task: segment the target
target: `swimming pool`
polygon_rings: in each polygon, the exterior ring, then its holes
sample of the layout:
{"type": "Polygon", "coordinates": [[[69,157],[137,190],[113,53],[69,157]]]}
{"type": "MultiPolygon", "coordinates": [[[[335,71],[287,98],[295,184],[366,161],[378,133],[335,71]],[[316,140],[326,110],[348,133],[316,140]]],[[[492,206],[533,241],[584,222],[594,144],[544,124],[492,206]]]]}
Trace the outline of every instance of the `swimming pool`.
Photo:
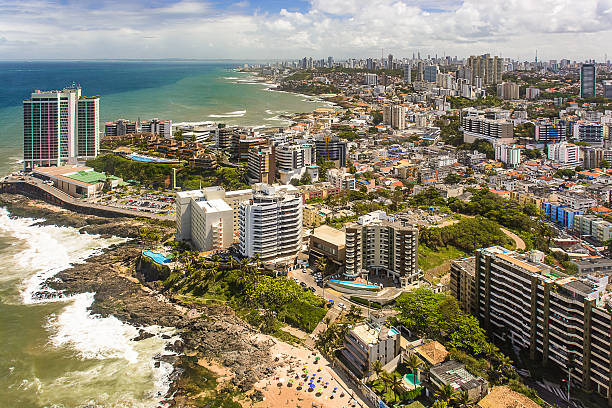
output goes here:
{"type": "Polygon", "coordinates": [[[126,157],[132,160],[140,162],[162,163],[166,164],[173,163],[177,163],[175,162],[177,161],[160,158],[150,157],[146,156],[142,156],[135,154],[130,154],[126,156],[126,157]]]}
{"type": "Polygon", "coordinates": [[[420,385],[421,383],[415,374],[406,374],[404,377],[404,379],[409,385],[416,386],[420,385]]]}
{"type": "Polygon", "coordinates": [[[163,264],[170,263],[172,260],[168,258],[160,253],[149,250],[145,250],[144,249],[143,254],[144,255],[151,259],[155,262],[159,264],[163,264]]]}
{"type": "Polygon", "coordinates": [[[353,287],[361,289],[365,289],[376,290],[380,289],[379,286],[375,285],[371,285],[354,282],[348,281],[344,281],[332,279],[329,281],[335,283],[342,285],[348,286],[349,287],[353,287]]]}

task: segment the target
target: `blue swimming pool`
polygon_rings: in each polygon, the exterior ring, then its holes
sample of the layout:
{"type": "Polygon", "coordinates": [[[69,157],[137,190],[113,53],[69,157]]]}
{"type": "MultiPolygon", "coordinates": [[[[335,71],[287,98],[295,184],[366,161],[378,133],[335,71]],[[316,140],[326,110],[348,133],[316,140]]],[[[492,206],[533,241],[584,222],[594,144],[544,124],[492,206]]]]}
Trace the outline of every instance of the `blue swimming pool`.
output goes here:
{"type": "Polygon", "coordinates": [[[175,163],[176,161],[160,158],[156,158],[152,157],[142,156],[135,154],[134,154],[127,155],[127,159],[128,158],[135,161],[143,162],[164,163],[175,163]]]}
{"type": "Polygon", "coordinates": [[[144,249],[143,254],[144,255],[151,259],[155,262],[159,264],[164,264],[169,263],[173,260],[165,256],[160,253],[149,250],[145,250],[144,249]]]}
{"type": "Polygon", "coordinates": [[[345,286],[358,288],[363,289],[379,289],[379,286],[375,285],[371,285],[354,282],[348,281],[344,281],[331,279],[330,282],[336,283],[341,285],[345,285],[345,286]]]}

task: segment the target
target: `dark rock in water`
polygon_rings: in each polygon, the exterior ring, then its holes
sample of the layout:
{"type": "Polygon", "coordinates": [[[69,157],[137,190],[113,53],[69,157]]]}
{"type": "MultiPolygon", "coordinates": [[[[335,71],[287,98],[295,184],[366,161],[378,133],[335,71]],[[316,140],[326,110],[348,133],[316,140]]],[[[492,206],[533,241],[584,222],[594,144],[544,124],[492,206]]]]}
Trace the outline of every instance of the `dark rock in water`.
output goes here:
{"type": "Polygon", "coordinates": [[[148,332],[144,330],[139,330],[139,335],[132,339],[134,341],[139,341],[144,340],[149,338],[154,337],[154,334],[148,332]]]}

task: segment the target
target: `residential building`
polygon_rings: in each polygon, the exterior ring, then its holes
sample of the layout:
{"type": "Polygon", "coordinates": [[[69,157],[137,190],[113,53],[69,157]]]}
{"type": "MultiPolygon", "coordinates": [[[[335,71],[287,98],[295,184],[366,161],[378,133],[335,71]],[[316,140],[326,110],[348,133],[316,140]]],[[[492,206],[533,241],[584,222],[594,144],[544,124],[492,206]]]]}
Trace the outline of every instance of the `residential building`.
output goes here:
{"type": "Polygon", "coordinates": [[[378,84],[378,78],[376,74],[371,73],[367,73],[364,75],[365,79],[365,85],[372,86],[377,86],[378,84]]]}
{"type": "Polygon", "coordinates": [[[177,192],[175,203],[176,207],[176,218],[177,228],[176,239],[184,241],[192,240],[192,225],[191,210],[192,202],[222,200],[232,209],[232,222],[230,226],[224,225],[224,231],[231,230],[232,241],[236,241],[239,228],[239,213],[240,203],[248,200],[252,198],[253,192],[251,189],[232,191],[226,192],[222,187],[216,186],[198,190],[177,192]]]}
{"type": "Polygon", "coordinates": [[[574,229],[574,217],[577,215],[584,214],[584,211],[574,209],[566,205],[556,202],[550,203],[542,202],[541,209],[547,219],[562,226],[563,227],[569,229],[574,229]]]}
{"type": "Polygon", "coordinates": [[[346,168],[334,169],[336,168],[327,170],[327,180],[331,185],[339,188],[345,190],[356,190],[356,181],[354,175],[346,171],[346,168]]]}
{"type": "Polygon", "coordinates": [[[511,343],[514,347],[527,349],[532,360],[541,360],[543,364],[553,364],[566,375],[570,374],[572,381],[587,390],[594,390],[608,399],[608,405],[612,407],[612,378],[610,352],[612,319],[612,294],[606,288],[609,283],[609,275],[567,276],[543,263],[544,254],[537,252],[521,254],[496,246],[476,251],[476,284],[478,316],[489,335],[511,343]]]}
{"type": "Polygon", "coordinates": [[[495,147],[495,159],[505,164],[509,167],[513,167],[518,166],[521,162],[521,149],[518,145],[496,144],[495,147]]]}
{"type": "Polygon", "coordinates": [[[140,126],[141,132],[152,133],[163,137],[168,139],[172,137],[172,120],[161,120],[157,118],[154,118],[150,120],[141,121],[140,126]]]}
{"type": "Polygon", "coordinates": [[[566,136],[566,126],[564,122],[561,122],[557,124],[550,122],[538,122],[535,126],[535,139],[536,143],[541,144],[558,143],[565,140],[566,136]]]}
{"type": "Polygon", "coordinates": [[[579,161],[580,153],[580,148],[576,145],[569,143],[565,142],[561,142],[548,145],[548,159],[563,166],[574,167],[580,164],[580,159],[579,161]]]}
{"type": "Polygon", "coordinates": [[[213,170],[217,168],[217,159],[215,155],[211,153],[204,153],[195,156],[188,160],[191,168],[197,170],[202,170],[204,171],[209,170],[213,170]]]}
{"type": "Polygon", "coordinates": [[[84,160],[97,156],[99,149],[99,96],[88,98],[81,95],[81,87],[64,88],[60,91],[36,91],[31,94],[31,98],[23,101],[24,117],[23,135],[24,151],[24,167],[29,170],[37,166],[58,166],[65,162],[75,163],[80,159],[84,160]]]}
{"type": "Polygon", "coordinates": [[[322,224],[329,218],[331,218],[333,211],[321,205],[309,204],[304,204],[303,209],[303,225],[306,227],[318,227],[322,224]]]}
{"type": "Polygon", "coordinates": [[[607,163],[612,163],[612,149],[607,149],[591,147],[583,149],[584,155],[583,168],[588,169],[593,169],[599,167],[603,160],[609,162],[607,163]]]}
{"type": "Polygon", "coordinates": [[[497,85],[497,96],[505,100],[515,100],[519,99],[519,85],[515,83],[511,82],[504,82],[497,85]]]}
{"type": "Polygon", "coordinates": [[[257,254],[262,261],[271,264],[288,264],[295,261],[302,243],[302,199],[297,189],[291,185],[285,186],[275,186],[264,184],[255,184],[253,198],[240,204],[240,254],[245,257],[253,257],[257,254]]]}
{"type": "Polygon", "coordinates": [[[253,148],[249,151],[248,160],[248,170],[247,175],[250,184],[257,183],[262,183],[273,184],[275,177],[275,168],[274,151],[272,146],[258,146],[253,148]]]}
{"type": "Polygon", "coordinates": [[[138,132],[137,124],[136,121],[132,121],[124,119],[118,119],[117,121],[111,122],[107,122],[105,125],[105,137],[124,136],[127,134],[133,134],[138,132]]]}
{"type": "Polygon", "coordinates": [[[484,139],[494,144],[503,143],[507,144],[514,143],[514,127],[512,123],[504,119],[489,119],[482,116],[467,116],[467,115],[462,118],[462,129],[464,133],[464,143],[472,143],[479,139],[484,139]]]}
{"type": "Polygon", "coordinates": [[[359,378],[366,377],[370,372],[372,364],[376,361],[380,361],[383,366],[390,362],[395,358],[400,355],[400,335],[399,330],[393,327],[382,326],[370,321],[353,327],[346,336],[341,354],[340,362],[346,365],[349,370],[359,378]]]}
{"type": "Polygon", "coordinates": [[[524,408],[540,408],[540,405],[536,403],[526,396],[514,391],[508,386],[498,386],[492,388],[490,392],[481,400],[476,405],[477,408],[515,408],[519,407],[524,408]]]}
{"type": "Polygon", "coordinates": [[[594,215],[579,214],[575,216],[574,219],[573,231],[581,237],[585,236],[590,238],[597,243],[602,243],[612,238],[612,223],[594,215]]]}
{"type": "Polygon", "coordinates": [[[406,108],[400,105],[386,105],[383,110],[383,123],[389,125],[395,129],[402,130],[406,128],[406,108]]]}
{"type": "Polygon", "coordinates": [[[594,145],[599,146],[603,146],[604,140],[604,125],[600,123],[594,122],[588,122],[580,121],[575,123],[573,127],[573,133],[574,139],[594,145]]]}
{"type": "Polygon", "coordinates": [[[344,267],[345,259],[345,254],[346,236],[344,232],[326,225],[322,225],[314,229],[313,233],[310,237],[309,244],[309,264],[314,265],[317,259],[323,258],[329,263],[335,264],[337,269],[344,267]]]}
{"type": "Polygon", "coordinates": [[[412,79],[411,74],[412,76],[411,67],[408,63],[404,67],[404,82],[408,84],[412,83],[412,79]]]}
{"type": "Polygon", "coordinates": [[[475,256],[465,258],[451,261],[450,274],[450,289],[451,295],[455,297],[459,302],[461,309],[467,313],[474,314],[476,313],[476,302],[475,261],[475,256]]]}
{"type": "Polygon", "coordinates": [[[588,98],[595,97],[596,83],[596,68],[595,64],[582,64],[580,71],[580,98],[588,98]]]}
{"type": "Polygon", "coordinates": [[[434,387],[439,388],[445,385],[450,385],[456,393],[466,392],[471,400],[477,402],[487,395],[488,391],[488,383],[484,378],[475,376],[468,372],[464,364],[454,360],[450,360],[429,368],[429,380],[434,387]]]}
{"type": "Polygon", "coordinates": [[[467,63],[471,76],[470,81],[473,86],[479,77],[482,81],[482,85],[487,86],[496,84],[502,81],[503,65],[503,58],[495,56],[491,57],[488,53],[480,56],[472,56],[468,58],[467,63]]]}
{"type": "Polygon", "coordinates": [[[604,94],[604,97],[608,99],[612,99],[612,80],[605,80],[603,81],[602,82],[604,94]]]}
{"type": "Polygon", "coordinates": [[[216,133],[216,147],[221,150],[225,152],[230,153],[232,148],[234,129],[230,127],[225,126],[218,129],[216,133]]]}
{"type": "Polygon", "coordinates": [[[346,238],[346,262],[345,277],[354,278],[373,271],[382,272],[397,279],[402,287],[415,282],[422,278],[422,272],[418,267],[418,228],[412,225],[404,225],[382,211],[376,211],[360,217],[356,223],[350,223],[345,226],[346,238]]]}
{"type": "Polygon", "coordinates": [[[540,96],[541,92],[539,88],[531,87],[529,87],[526,89],[526,93],[525,98],[531,100],[536,99],[540,96]]]}
{"type": "Polygon", "coordinates": [[[437,75],[439,74],[439,67],[436,65],[427,65],[424,67],[423,74],[423,79],[425,82],[429,82],[434,83],[436,82],[437,75]]]}
{"type": "Polygon", "coordinates": [[[339,139],[337,135],[316,135],[313,140],[315,144],[317,158],[317,162],[326,161],[334,161],[338,165],[335,167],[346,167],[347,149],[347,144],[339,139]]]}

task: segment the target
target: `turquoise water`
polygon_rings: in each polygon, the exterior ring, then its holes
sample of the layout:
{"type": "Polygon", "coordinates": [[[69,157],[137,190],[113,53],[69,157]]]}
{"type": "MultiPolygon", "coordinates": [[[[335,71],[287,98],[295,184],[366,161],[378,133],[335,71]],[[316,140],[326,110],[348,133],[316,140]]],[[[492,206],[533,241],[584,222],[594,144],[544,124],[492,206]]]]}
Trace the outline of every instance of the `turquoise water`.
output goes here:
{"type": "Polygon", "coordinates": [[[370,285],[354,282],[348,281],[334,280],[330,280],[330,282],[332,282],[343,285],[348,286],[352,286],[367,289],[379,289],[379,286],[375,285],[370,285]]]}
{"type": "Polygon", "coordinates": [[[404,377],[404,379],[408,384],[413,386],[422,384],[421,383],[415,374],[406,374],[404,377]]]}
{"type": "Polygon", "coordinates": [[[155,158],[142,156],[135,154],[131,154],[126,156],[133,161],[146,162],[167,163],[174,163],[175,161],[159,158],[155,158]]]}
{"type": "Polygon", "coordinates": [[[165,256],[160,253],[149,250],[145,250],[144,249],[143,254],[159,264],[164,264],[169,263],[173,260],[165,256]]]}
{"type": "MultiPolygon", "coordinates": [[[[132,341],[139,331],[113,318],[90,315],[89,308],[93,300],[93,294],[78,295],[69,300],[57,298],[41,302],[32,297],[44,280],[117,241],[80,234],[75,229],[40,225],[34,220],[12,218],[6,210],[0,208],[0,339],[0,406],[27,408],[53,407],[72,408],[90,406],[125,408],[157,407],[160,396],[168,387],[169,364],[156,365],[153,356],[164,353],[166,328],[146,328],[156,336],[142,341],[132,341]]],[[[22,151],[22,102],[34,90],[58,89],[75,82],[81,85],[85,95],[101,95],[100,114],[102,122],[123,118],[136,120],[156,117],[181,122],[215,121],[230,124],[256,126],[286,124],[277,116],[286,112],[308,112],[325,104],[303,96],[265,90],[267,85],[253,83],[251,76],[231,71],[238,63],[162,62],[0,62],[0,176],[19,168],[22,151]]]]}

